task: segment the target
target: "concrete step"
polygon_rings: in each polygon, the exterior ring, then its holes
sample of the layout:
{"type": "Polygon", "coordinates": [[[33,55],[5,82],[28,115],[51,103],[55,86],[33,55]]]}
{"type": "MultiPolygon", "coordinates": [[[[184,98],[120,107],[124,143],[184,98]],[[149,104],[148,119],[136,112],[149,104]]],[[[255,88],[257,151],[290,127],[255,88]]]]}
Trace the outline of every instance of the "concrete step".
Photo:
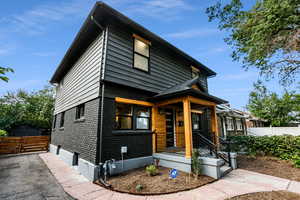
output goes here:
{"type": "Polygon", "coordinates": [[[226,164],[227,165],[223,165],[220,169],[221,173],[222,178],[223,177],[228,174],[228,173],[232,171],[232,168],[230,167],[226,164]]]}

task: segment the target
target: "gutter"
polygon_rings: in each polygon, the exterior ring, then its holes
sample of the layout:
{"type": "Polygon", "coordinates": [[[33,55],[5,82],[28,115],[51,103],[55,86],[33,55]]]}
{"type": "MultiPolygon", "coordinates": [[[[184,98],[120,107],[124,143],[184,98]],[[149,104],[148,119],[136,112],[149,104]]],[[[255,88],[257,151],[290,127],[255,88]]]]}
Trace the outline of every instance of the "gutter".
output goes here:
{"type": "Polygon", "coordinates": [[[100,79],[101,97],[101,101],[100,103],[98,115],[100,116],[100,126],[98,129],[98,138],[97,143],[98,147],[97,147],[96,162],[97,165],[102,165],[101,161],[102,159],[102,152],[103,124],[104,103],[104,97],[105,85],[103,79],[104,81],[105,67],[106,55],[107,43],[108,27],[104,28],[94,17],[95,16],[91,15],[90,19],[101,29],[103,33],[102,44],[102,51],[100,67],[100,79]]]}

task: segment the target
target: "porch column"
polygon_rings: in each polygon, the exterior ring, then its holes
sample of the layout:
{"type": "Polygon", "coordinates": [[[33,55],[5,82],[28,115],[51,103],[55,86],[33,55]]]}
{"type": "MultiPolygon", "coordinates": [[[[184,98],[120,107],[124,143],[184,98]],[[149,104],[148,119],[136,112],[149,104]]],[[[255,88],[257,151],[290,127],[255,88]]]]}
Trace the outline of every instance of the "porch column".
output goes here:
{"type": "Polygon", "coordinates": [[[185,143],[185,157],[187,158],[191,158],[192,154],[192,148],[193,150],[192,143],[192,136],[191,119],[191,113],[190,102],[188,98],[185,98],[183,101],[183,107],[184,121],[184,125],[185,143]]]}
{"type": "Polygon", "coordinates": [[[215,135],[215,140],[214,140],[216,145],[219,145],[219,136],[218,125],[216,111],[216,107],[215,105],[211,107],[211,129],[214,134],[215,134],[214,137],[215,135]]]}
{"type": "Polygon", "coordinates": [[[157,141],[156,131],[157,125],[156,126],[157,122],[158,107],[157,106],[153,106],[152,109],[152,133],[153,131],[152,138],[152,145],[153,153],[156,153],[157,149],[156,150],[157,144],[156,145],[157,141]]]}

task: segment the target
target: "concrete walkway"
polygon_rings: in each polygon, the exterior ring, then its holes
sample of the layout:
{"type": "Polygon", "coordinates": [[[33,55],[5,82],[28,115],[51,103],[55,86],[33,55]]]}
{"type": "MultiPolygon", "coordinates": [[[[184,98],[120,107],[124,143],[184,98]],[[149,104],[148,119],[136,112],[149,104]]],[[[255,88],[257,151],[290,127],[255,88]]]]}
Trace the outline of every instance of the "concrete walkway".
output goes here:
{"type": "Polygon", "coordinates": [[[277,190],[286,190],[300,194],[300,182],[297,182],[272,176],[262,174],[240,169],[235,170],[222,179],[211,184],[189,191],[166,195],[152,196],[142,196],[132,195],[114,192],[93,184],[86,179],[75,170],[71,168],[56,156],[50,153],[39,154],[50,170],[67,193],[68,193],[75,198],[81,200],[92,200],[96,199],[107,200],[194,200],[198,199],[213,200],[222,200],[231,197],[248,193],[277,190]]]}

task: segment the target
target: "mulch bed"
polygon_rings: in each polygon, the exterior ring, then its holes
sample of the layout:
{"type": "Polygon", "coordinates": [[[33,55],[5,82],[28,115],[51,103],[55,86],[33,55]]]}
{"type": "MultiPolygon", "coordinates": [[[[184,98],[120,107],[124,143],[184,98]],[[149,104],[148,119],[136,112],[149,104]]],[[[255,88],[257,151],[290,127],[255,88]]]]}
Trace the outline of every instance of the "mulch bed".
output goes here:
{"type": "Polygon", "coordinates": [[[225,200],[300,200],[300,195],[295,193],[284,191],[273,191],[271,192],[262,192],[247,194],[227,199],[225,200]]]}
{"type": "Polygon", "coordinates": [[[158,167],[159,174],[155,176],[148,176],[145,171],[145,168],[141,168],[124,173],[124,174],[112,177],[107,181],[112,187],[111,189],[115,191],[129,193],[131,194],[150,195],[167,194],[182,191],[193,189],[207,184],[215,181],[216,180],[208,176],[200,175],[196,180],[192,175],[179,171],[176,179],[169,179],[169,173],[170,169],[163,167],[158,167]],[[139,191],[135,190],[137,185],[142,185],[143,189],[139,191]]]}
{"type": "Polygon", "coordinates": [[[262,156],[252,157],[243,155],[239,155],[237,159],[238,166],[239,168],[257,172],[278,177],[292,180],[296,181],[300,181],[300,168],[298,168],[294,167],[292,162],[284,160],[280,160],[279,158],[267,156],[262,156]]]}

